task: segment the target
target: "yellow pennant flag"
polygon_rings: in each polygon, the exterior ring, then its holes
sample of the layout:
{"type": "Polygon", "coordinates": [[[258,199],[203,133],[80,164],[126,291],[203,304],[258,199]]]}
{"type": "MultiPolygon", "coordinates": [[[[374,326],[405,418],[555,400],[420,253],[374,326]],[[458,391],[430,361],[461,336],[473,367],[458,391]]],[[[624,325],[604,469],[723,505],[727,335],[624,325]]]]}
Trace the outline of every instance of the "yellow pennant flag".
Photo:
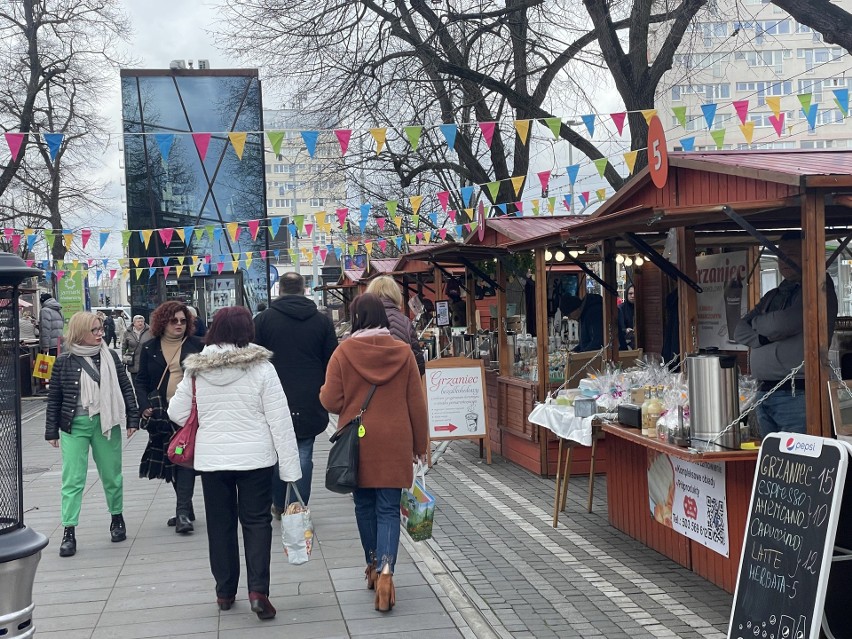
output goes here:
{"type": "Polygon", "coordinates": [[[539,199],[533,197],[532,201],[532,205],[533,215],[538,216],[540,212],[540,206],[539,199]]]}
{"type": "Polygon", "coordinates": [[[140,279],[144,270],[145,269],[140,268],[136,268],[135,270],[136,272],[136,276],[137,280],[140,279]]]}
{"type": "Polygon", "coordinates": [[[404,219],[400,216],[394,216],[393,218],[393,222],[395,226],[399,229],[401,228],[402,219],[404,219]]]}
{"type": "Polygon", "coordinates": [[[749,119],[745,124],[741,124],[740,128],[747,143],[750,144],[752,143],[755,125],[755,121],[749,119]]]}
{"type": "Polygon", "coordinates": [[[236,241],[237,239],[236,235],[239,226],[239,222],[231,222],[226,224],[227,229],[230,236],[232,240],[236,241]]]}
{"type": "Polygon", "coordinates": [[[474,210],[473,208],[466,208],[464,210],[469,220],[471,220],[471,221],[475,219],[474,210]]]}
{"type": "Polygon", "coordinates": [[[603,201],[605,198],[606,190],[605,188],[601,188],[596,191],[596,194],[599,201],[603,201]]]}
{"type": "Polygon", "coordinates": [[[184,267],[184,266],[180,264],[176,266],[175,267],[175,271],[178,278],[180,277],[184,267]]]}
{"type": "Polygon", "coordinates": [[[370,241],[368,241],[364,243],[365,249],[368,255],[372,255],[373,243],[370,241]]]}
{"type": "Polygon", "coordinates": [[[321,229],[325,230],[327,217],[327,212],[323,211],[315,213],[314,217],[316,223],[321,229]]]}
{"type": "Polygon", "coordinates": [[[522,144],[526,144],[528,140],[530,127],[530,120],[516,120],[514,124],[518,136],[522,144]]]}
{"type": "Polygon", "coordinates": [[[74,270],[78,270],[79,266],[79,260],[77,259],[73,259],[72,262],[72,267],[74,270]]]}
{"type": "Polygon", "coordinates": [[[247,132],[229,132],[228,135],[230,141],[233,147],[235,152],[240,160],[242,159],[247,136],[247,132]]]}
{"type": "Polygon", "coordinates": [[[523,186],[525,180],[525,176],[516,176],[511,178],[511,182],[513,186],[514,192],[516,197],[519,196],[521,190],[523,186]]]}
{"type": "Polygon", "coordinates": [[[144,241],[144,245],[147,250],[148,247],[154,230],[150,229],[146,229],[148,230],[142,230],[142,233],[144,241]]]}
{"type": "Polygon", "coordinates": [[[638,151],[630,151],[623,154],[624,160],[630,174],[632,174],[634,170],[638,154],[638,151]]]}
{"type": "Polygon", "coordinates": [[[232,263],[232,270],[236,273],[239,269],[239,260],[233,260],[232,263]]]}
{"type": "Polygon", "coordinates": [[[128,268],[124,268],[123,267],[122,272],[123,277],[129,277],[130,269],[128,268]]]}
{"type": "Polygon", "coordinates": [[[412,214],[417,215],[420,207],[423,200],[423,195],[414,195],[409,198],[412,209],[412,214]]]}
{"type": "Polygon", "coordinates": [[[185,257],[183,256],[178,256],[176,259],[179,264],[182,265],[184,264],[185,257]]]}
{"type": "Polygon", "coordinates": [[[180,227],[175,227],[175,231],[181,241],[185,243],[185,235],[184,228],[180,227]]]}
{"type": "Polygon", "coordinates": [[[376,154],[379,155],[383,148],[386,141],[387,128],[374,128],[369,131],[376,142],[376,154]]]}
{"type": "Polygon", "coordinates": [[[251,252],[246,252],[246,256],[245,263],[247,269],[250,268],[251,264],[253,260],[253,252],[249,251],[251,252]]]}
{"type": "Polygon", "coordinates": [[[132,262],[134,267],[138,267],[141,258],[130,258],[132,262]]]}
{"type": "Polygon", "coordinates": [[[765,99],[766,104],[772,111],[776,118],[779,116],[781,109],[781,96],[767,96],[765,99]]]}
{"type": "Polygon", "coordinates": [[[647,124],[650,124],[650,120],[657,114],[657,109],[648,109],[646,110],[642,110],[641,113],[646,121],[647,124]]]}
{"type": "Polygon", "coordinates": [[[65,232],[67,233],[63,233],[63,238],[66,250],[70,251],[72,246],[73,238],[73,233],[69,232],[65,232]]]}

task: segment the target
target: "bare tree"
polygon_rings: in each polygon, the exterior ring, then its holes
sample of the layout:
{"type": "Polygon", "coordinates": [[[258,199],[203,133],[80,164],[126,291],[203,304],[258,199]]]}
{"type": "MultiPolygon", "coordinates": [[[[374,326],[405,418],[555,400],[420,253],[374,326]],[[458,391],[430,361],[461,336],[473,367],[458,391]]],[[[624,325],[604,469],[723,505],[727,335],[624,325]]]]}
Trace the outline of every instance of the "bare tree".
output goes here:
{"type": "Polygon", "coordinates": [[[773,3],[791,15],[799,22],[808,26],[821,33],[825,42],[836,44],[852,52],[852,14],[828,0],[809,0],[805,2],[798,0],[772,0],[773,3]]]}
{"type": "MultiPolygon", "coordinates": [[[[309,3],[302,0],[235,0],[228,4],[220,27],[223,45],[245,60],[266,67],[276,80],[289,81],[305,109],[337,109],[341,120],[362,129],[367,125],[393,127],[405,122],[427,124],[435,122],[460,124],[453,154],[446,153],[446,144],[435,128],[426,131],[417,152],[411,152],[401,130],[390,130],[387,151],[375,158],[372,142],[364,134],[346,167],[354,169],[366,194],[388,192],[388,183],[414,189],[427,184],[455,192],[460,186],[500,181],[499,203],[519,199],[507,178],[528,174],[532,144],[521,142],[510,125],[497,126],[489,149],[476,130],[476,123],[545,119],[587,103],[586,87],[598,83],[608,69],[628,110],[653,109],[655,90],[673,58],[688,24],[708,0],[584,0],[583,5],[569,0],[481,0],[473,3],[456,0],[318,0],[309,3]],[[660,24],[667,32],[658,52],[649,51],[648,37],[651,24],[660,24]]],[[[602,149],[564,121],[558,134],[590,159],[605,157],[602,149]]],[[[631,148],[644,148],[647,131],[640,113],[631,114],[631,148]]],[[[604,176],[617,189],[624,181],[611,165],[604,176]]],[[[465,208],[457,200],[454,208],[465,208]]]]}

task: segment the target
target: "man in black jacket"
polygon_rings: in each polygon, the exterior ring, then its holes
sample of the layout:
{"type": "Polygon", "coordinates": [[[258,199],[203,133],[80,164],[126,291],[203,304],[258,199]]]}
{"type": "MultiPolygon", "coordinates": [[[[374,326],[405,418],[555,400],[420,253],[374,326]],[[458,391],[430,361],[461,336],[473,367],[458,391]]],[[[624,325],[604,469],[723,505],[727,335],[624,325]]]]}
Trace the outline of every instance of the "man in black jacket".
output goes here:
{"type": "MultiPolygon", "coordinates": [[[[273,352],[272,362],[275,367],[287,397],[292,417],[300,455],[302,477],[296,484],[305,503],[309,501],[313,466],[312,456],[315,438],[327,428],[328,414],[319,401],[319,391],[324,383],[327,364],[338,343],[331,319],[319,313],[315,303],[304,295],[304,278],[296,272],[282,274],[279,285],[282,295],[270,304],[269,308],[255,318],[255,342],[273,352]]],[[[285,488],[276,471],[273,481],[273,513],[277,518],[285,506],[285,488]]]]}

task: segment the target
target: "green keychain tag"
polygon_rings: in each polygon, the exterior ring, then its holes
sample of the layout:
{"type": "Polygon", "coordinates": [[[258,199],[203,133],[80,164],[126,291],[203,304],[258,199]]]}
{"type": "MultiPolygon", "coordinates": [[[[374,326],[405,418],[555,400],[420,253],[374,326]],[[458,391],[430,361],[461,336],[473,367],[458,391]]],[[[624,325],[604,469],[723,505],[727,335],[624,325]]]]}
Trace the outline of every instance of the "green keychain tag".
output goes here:
{"type": "Polygon", "coordinates": [[[365,428],[363,424],[360,424],[358,428],[358,434],[359,438],[363,438],[364,437],[366,432],[365,428]]]}
{"type": "Polygon", "coordinates": [[[179,446],[175,448],[175,454],[177,454],[179,455],[183,453],[183,449],[184,450],[182,446],[179,446]]]}

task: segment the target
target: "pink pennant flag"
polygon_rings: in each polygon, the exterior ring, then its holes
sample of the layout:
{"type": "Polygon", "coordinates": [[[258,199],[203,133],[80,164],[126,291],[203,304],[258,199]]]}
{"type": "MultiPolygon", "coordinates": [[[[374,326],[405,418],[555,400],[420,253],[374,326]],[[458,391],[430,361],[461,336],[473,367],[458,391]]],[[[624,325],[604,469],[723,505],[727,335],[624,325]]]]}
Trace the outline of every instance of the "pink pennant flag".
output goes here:
{"type": "Polygon", "coordinates": [[[387,246],[387,240],[385,239],[380,239],[378,243],[379,245],[380,250],[384,252],[386,250],[387,246]]]}
{"type": "Polygon", "coordinates": [[[522,214],[523,212],[523,204],[525,204],[521,201],[518,201],[514,203],[514,205],[518,213],[522,214]]]}
{"type": "Polygon", "coordinates": [[[171,241],[174,233],[174,228],[163,228],[158,230],[160,238],[166,247],[169,247],[171,241]]]}
{"type": "Polygon", "coordinates": [[[442,240],[446,239],[447,230],[444,228],[442,228],[438,230],[438,233],[440,237],[442,240]]]}
{"type": "Polygon", "coordinates": [[[153,257],[148,257],[147,260],[149,267],[152,267],[155,260],[155,258],[153,257]]]}
{"type": "Polygon", "coordinates": [[[15,229],[11,227],[5,227],[4,230],[4,234],[6,241],[10,241],[15,229]]]}
{"type": "Polygon", "coordinates": [[[265,261],[267,258],[267,250],[262,250],[260,251],[261,259],[265,261]]]}
{"type": "Polygon", "coordinates": [[[12,245],[13,253],[17,253],[19,249],[22,237],[21,235],[17,234],[12,236],[11,241],[12,245]]]}
{"type": "Polygon", "coordinates": [[[117,269],[110,269],[109,271],[111,281],[112,280],[114,280],[117,272],[117,269]]]}
{"type": "Polygon", "coordinates": [[[465,231],[468,233],[470,233],[471,229],[471,227],[470,223],[465,223],[463,226],[465,231]]]}
{"type": "Polygon", "coordinates": [[[57,282],[59,282],[65,274],[65,270],[59,270],[54,272],[56,273],[55,274],[57,282]]]}
{"type": "Polygon", "coordinates": [[[305,235],[309,237],[311,236],[314,225],[313,223],[305,223],[304,225],[305,235]]]}
{"type": "Polygon", "coordinates": [[[13,161],[17,161],[24,139],[26,134],[20,133],[10,133],[8,132],[4,134],[11,153],[13,161]]]}
{"type": "Polygon", "coordinates": [[[449,219],[453,222],[455,222],[456,218],[456,211],[454,210],[448,210],[447,212],[449,219]]]}
{"type": "Polygon", "coordinates": [[[30,267],[32,267],[34,263],[34,260],[30,259],[25,261],[27,266],[30,267]]]}
{"type": "Polygon", "coordinates": [[[491,148],[496,122],[480,122],[479,125],[484,139],[488,148],[491,148]]]}
{"type": "Polygon", "coordinates": [[[87,265],[91,268],[94,262],[94,259],[87,259],[87,265]]]}
{"type": "Polygon", "coordinates": [[[417,232],[416,235],[418,242],[420,242],[422,241],[424,236],[423,232],[417,232]]]}
{"type": "Polygon", "coordinates": [[[88,242],[93,232],[89,229],[84,229],[81,231],[81,235],[82,247],[85,249],[88,242]]]}
{"type": "Polygon", "coordinates": [[[547,190],[551,174],[549,170],[544,171],[537,173],[540,180],[543,192],[547,190]]]}
{"type": "Polygon", "coordinates": [[[341,228],[344,227],[347,217],[348,213],[348,209],[345,208],[341,209],[337,209],[336,214],[341,228]]]}
{"type": "Polygon", "coordinates": [[[585,202],[589,202],[590,200],[590,191],[585,191],[581,193],[581,194],[585,201],[585,202]]]}
{"type": "Polygon", "coordinates": [[[255,239],[256,241],[260,226],[260,220],[250,220],[248,223],[248,227],[250,231],[251,236],[254,241],[255,239]]]}
{"type": "Polygon", "coordinates": [[[437,193],[437,196],[443,210],[446,213],[448,209],[449,199],[449,191],[442,191],[437,193]]]}
{"type": "Polygon", "coordinates": [[[783,131],[785,118],[785,113],[781,112],[778,116],[773,115],[768,118],[772,124],[778,136],[781,137],[783,131]]]}
{"type": "Polygon", "coordinates": [[[172,267],[170,266],[165,266],[163,269],[163,273],[165,278],[168,278],[169,273],[172,267]]]}
{"type": "Polygon", "coordinates": [[[611,113],[610,116],[617,129],[619,135],[623,135],[623,132],[626,115],[626,112],[620,112],[618,113],[611,113]]]}
{"type": "Polygon", "coordinates": [[[314,245],[313,248],[313,253],[316,255],[318,255],[320,248],[318,245],[314,245]]]}
{"type": "Polygon", "coordinates": [[[217,262],[217,266],[216,264],[218,274],[221,275],[222,272],[224,268],[224,262],[217,262]]]}
{"type": "Polygon", "coordinates": [[[380,217],[375,219],[378,227],[380,231],[384,232],[386,222],[386,218],[380,217]]]}
{"type": "Polygon", "coordinates": [[[346,154],[351,137],[352,131],[348,129],[342,129],[340,130],[335,130],[334,132],[339,142],[341,150],[341,154],[344,155],[346,154]]]}
{"type": "Polygon", "coordinates": [[[211,133],[193,133],[192,137],[202,162],[205,160],[211,137],[211,133]]]}
{"type": "Polygon", "coordinates": [[[328,249],[322,248],[324,249],[320,249],[319,256],[320,256],[320,260],[324,263],[326,259],[328,253],[328,249]]]}
{"type": "Polygon", "coordinates": [[[740,119],[742,124],[745,124],[747,119],[749,104],[749,99],[739,100],[732,103],[735,108],[737,114],[740,119]]]}

